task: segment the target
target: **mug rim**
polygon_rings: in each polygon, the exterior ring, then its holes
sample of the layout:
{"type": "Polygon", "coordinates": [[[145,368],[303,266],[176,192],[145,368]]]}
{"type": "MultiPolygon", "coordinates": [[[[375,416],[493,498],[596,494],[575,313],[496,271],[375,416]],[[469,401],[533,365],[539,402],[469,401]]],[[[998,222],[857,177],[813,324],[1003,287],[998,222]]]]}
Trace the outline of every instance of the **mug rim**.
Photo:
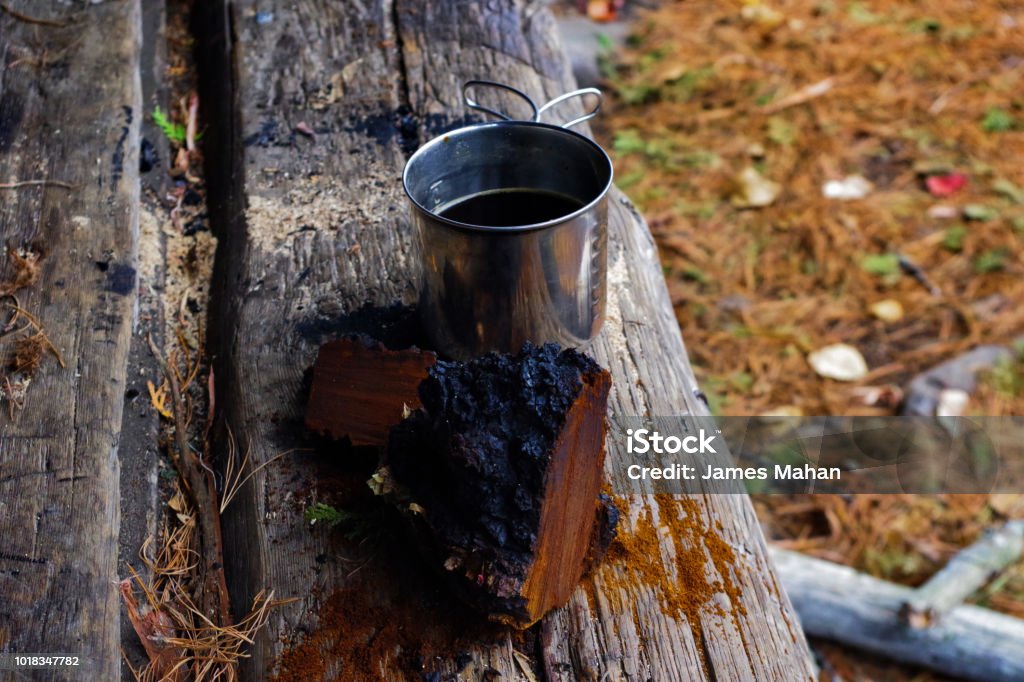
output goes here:
{"type": "Polygon", "coordinates": [[[540,122],[513,120],[505,121],[489,121],[472,124],[438,135],[422,145],[410,156],[405,165],[402,176],[403,189],[415,208],[430,218],[454,228],[477,232],[524,232],[542,229],[565,223],[590,211],[606,198],[614,179],[614,170],[612,162],[606,151],[591,139],[577,132],[564,127],[540,122]],[[522,225],[506,226],[490,226],[461,222],[447,218],[426,208],[411,193],[408,180],[411,167],[416,159],[428,150],[441,144],[449,142],[452,137],[466,135],[481,129],[501,127],[525,127],[540,128],[571,136],[583,141],[599,154],[607,165],[608,171],[608,179],[595,198],[573,212],[557,218],[542,222],[522,225]]]}

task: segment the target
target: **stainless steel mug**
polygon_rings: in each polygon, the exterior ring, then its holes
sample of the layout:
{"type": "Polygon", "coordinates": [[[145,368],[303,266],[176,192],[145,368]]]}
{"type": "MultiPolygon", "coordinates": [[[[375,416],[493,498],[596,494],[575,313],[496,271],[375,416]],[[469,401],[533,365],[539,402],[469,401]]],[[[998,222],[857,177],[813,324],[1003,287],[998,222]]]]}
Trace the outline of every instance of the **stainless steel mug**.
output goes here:
{"type": "Polygon", "coordinates": [[[469,81],[462,90],[468,106],[499,116],[504,120],[470,125],[442,135],[423,145],[408,161],[402,177],[422,246],[421,319],[437,350],[456,359],[469,359],[490,351],[517,352],[527,340],[535,343],[556,342],[567,347],[584,347],[598,332],[605,316],[607,257],[607,194],[613,175],[611,160],[597,143],[567,128],[595,116],[600,107],[600,92],[591,88],[567,93],[540,107],[518,89],[487,81],[469,81]],[[509,215],[481,216],[468,223],[442,215],[468,199],[504,192],[507,199],[531,201],[531,192],[561,197],[572,202],[570,212],[528,224],[509,224],[509,215]],[[516,120],[481,105],[469,95],[472,87],[497,87],[518,94],[534,111],[530,121],[516,120]],[[598,104],[581,117],[560,126],[538,122],[542,114],[570,98],[595,95],[598,104]]]}

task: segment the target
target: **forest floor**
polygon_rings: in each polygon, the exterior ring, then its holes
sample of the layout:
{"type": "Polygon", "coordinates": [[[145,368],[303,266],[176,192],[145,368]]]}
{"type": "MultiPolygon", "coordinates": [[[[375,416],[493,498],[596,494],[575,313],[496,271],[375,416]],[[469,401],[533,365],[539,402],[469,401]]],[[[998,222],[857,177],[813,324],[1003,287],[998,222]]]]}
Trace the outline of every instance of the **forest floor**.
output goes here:
{"type": "MultiPolygon", "coordinates": [[[[622,50],[605,41],[601,70],[609,101],[596,135],[614,157],[618,184],[643,211],[658,242],[673,304],[699,381],[717,415],[896,415],[912,377],[981,344],[1002,344],[1016,355],[981,374],[979,386],[960,409],[963,415],[1023,415],[1024,411],[1024,105],[1024,7],[1008,3],[791,0],[724,2],[693,0],[635,13],[631,35],[622,50]],[[850,345],[867,366],[852,382],[820,376],[807,358],[815,350],[837,343],[850,345]]],[[[1024,515],[1022,495],[755,496],[766,534],[774,541],[899,583],[919,585],[989,526],[1024,515]]],[[[971,601],[1024,617],[1024,566],[1015,566],[971,601]]],[[[860,670],[843,677],[888,679],[891,673],[860,670]]]]}

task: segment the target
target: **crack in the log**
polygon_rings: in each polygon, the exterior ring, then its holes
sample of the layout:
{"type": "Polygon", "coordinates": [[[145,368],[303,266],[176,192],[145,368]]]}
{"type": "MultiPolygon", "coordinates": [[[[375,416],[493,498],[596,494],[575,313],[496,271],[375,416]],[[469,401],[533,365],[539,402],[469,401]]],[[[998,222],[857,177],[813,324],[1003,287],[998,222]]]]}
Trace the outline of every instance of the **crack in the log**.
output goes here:
{"type": "Polygon", "coordinates": [[[549,615],[527,630],[534,634],[534,656],[537,663],[534,671],[537,678],[538,682],[549,682],[549,677],[547,673],[547,667],[545,664],[545,644],[544,627],[549,615]]]}
{"type": "Polygon", "coordinates": [[[45,557],[40,557],[22,556],[4,551],[0,551],[0,560],[12,561],[21,563],[40,564],[47,564],[50,560],[45,557]]]}
{"type": "Polygon", "coordinates": [[[713,659],[709,647],[706,633],[702,627],[700,634],[700,642],[701,648],[700,653],[703,660],[704,666],[709,678],[710,682],[717,682],[718,679],[717,674],[714,668],[713,659]]]}
{"type": "Polygon", "coordinates": [[[403,154],[407,159],[420,145],[420,125],[412,105],[412,98],[409,82],[408,67],[406,61],[404,40],[402,36],[399,4],[399,0],[391,0],[391,16],[395,39],[395,46],[397,50],[398,82],[400,104],[398,110],[399,120],[395,122],[403,136],[400,147],[403,154]],[[406,121],[406,117],[411,117],[411,121],[406,121]]]}

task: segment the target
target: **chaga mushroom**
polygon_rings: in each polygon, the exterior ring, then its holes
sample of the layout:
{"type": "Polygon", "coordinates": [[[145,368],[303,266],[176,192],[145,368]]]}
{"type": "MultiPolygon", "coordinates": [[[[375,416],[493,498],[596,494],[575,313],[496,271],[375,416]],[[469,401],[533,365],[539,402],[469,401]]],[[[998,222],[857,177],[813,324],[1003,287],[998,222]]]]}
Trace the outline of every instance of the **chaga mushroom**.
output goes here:
{"type": "Polygon", "coordinates": [[[313,370],[313,379],[306,417],[306,426],[316,433],[335,439],[348,438],[355,447],[365,445],[383,447],[387,444],[390,428],[401,421],[406,410],[419,408],[418,386],[427,376],[427,370],[437,361],[435,353],[414,348],[393,351],[364,334],[328,342],[320,348],[313,370]]]}
{"type": "Polygon", "coordinates": [[[386,459],[392,478],[404,495],[403,506],[417,527],[414,535],[436,569],[447,575],[459,595],[490,618],[520,628],[529,627],[551,609],[564,605],[589,565],[602,556],[613,536],[618,513],[600,493],[603,476],[605,417],[611,376],[584,354],[552,345],[537,347],[527,344],[518,356],[490,354],[469,363],[437,361],[418,388],[422,407],[392,429],[386,459]]]}

